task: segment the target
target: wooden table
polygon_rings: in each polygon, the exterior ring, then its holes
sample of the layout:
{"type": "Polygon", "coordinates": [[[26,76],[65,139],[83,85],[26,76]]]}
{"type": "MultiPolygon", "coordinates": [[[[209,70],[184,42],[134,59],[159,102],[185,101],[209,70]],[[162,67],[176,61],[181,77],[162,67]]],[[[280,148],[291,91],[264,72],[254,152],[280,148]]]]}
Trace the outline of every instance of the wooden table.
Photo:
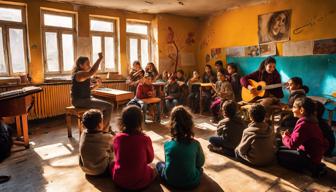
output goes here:
{"type": "Polygon", "coordinates": [[[118,106],[127,102],[131,99],[134,98],[134,93],[129,91],[120,90],[108,88],[99,88],[93,91],[92,90],[92,95],[96,97],[100,97],[110,101],[113,102],[116,109],[117,110],[118,110],[118,106]]]}
{"type": "Polygon", "coordinates": [[[20,141],[15,142],[15,144],[25,145],[25,148],[29,148],[28,122],[28,113],[30,108],[32,107],[34,99],[32,94],[35,93],[42,91],[42,88],[32,86],[30,87],[25,87],[21,89],[4,92],[0,94],[0,117],[14,117],[14,115],[16,119],[17,135],[19,137],[23,136],[23,141],[24,142],[20,141]]]}
{"type": "Polygon", "coordinates": [[[202,114],[203,110],[203,95],[202,97],[203,88],[205,88],[212,87],[213,85],[213,83],[200,83],[200,103],[199,101],[200,105],[200,114],[202,114]]]}

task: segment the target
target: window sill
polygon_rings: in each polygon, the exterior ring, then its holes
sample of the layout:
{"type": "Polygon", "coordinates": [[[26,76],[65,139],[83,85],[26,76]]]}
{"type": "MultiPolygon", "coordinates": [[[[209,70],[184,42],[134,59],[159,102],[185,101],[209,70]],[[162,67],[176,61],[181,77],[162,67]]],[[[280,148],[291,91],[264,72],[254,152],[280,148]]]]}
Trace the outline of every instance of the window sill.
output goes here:
{"type": "Polygon", "coordinates": [[[20,81],[20,77],[0,77],[0,85],[16,85],[20,84],[21,80],[20,81]]]}

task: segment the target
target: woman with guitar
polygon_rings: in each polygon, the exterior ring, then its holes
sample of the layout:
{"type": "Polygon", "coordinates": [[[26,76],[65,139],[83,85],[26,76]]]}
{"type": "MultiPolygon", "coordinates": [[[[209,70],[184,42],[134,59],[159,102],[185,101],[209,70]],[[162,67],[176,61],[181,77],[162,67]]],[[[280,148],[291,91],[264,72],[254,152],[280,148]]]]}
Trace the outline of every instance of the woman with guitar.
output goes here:
{"type": "Polygon", "coordinates": [[[242,90],[242,97],[244,101],[257,101],[265,107],[278,103],[280,98],[284,96],[282,89],[281,78],[279,73],[276,69],[276,60],[272,57],[267,57],[260,65],[258,70],[252,73],[241,78],[240,81],[243,87],[242,90]]]}

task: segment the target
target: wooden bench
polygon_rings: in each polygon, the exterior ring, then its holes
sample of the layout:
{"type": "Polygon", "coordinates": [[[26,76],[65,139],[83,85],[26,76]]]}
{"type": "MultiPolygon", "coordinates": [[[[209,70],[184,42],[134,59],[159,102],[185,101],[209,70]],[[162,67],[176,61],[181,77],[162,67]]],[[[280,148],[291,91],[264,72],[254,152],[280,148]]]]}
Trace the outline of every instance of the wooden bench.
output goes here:
{"type": "Polygon", "coordinates": [[[77,120],[77,126],[79,130],[79,138],[81,134],[83,129],[81,123],[81,121],[83,114],[89,109],[85,108],[77,108],[73,106],[69,106],[68,108],[67,106],[65,111],[66,117],[66,122],[68,133],[68,137],[72,137],[72,125],[71,120],[72,116],[75,116],[77,120]]]}
{"type": "MultiPolygon", "coordinates": [[[[272,128],[274,129],[275,117],[276,115],[280,115],[280,121],[282,118],[283,108],[283,104],[278,104],[280,105],[274,105],[270,106],[271,113],[270,117],[271,117],[272,128]]],[[[240,110],[243,114],[245,122],[246,121],[250,121],[249,113],[248,112],[251,107],[252,107],[253,103],[250,103],[238,102],[238,107],[239,105],[240,110]]]]}

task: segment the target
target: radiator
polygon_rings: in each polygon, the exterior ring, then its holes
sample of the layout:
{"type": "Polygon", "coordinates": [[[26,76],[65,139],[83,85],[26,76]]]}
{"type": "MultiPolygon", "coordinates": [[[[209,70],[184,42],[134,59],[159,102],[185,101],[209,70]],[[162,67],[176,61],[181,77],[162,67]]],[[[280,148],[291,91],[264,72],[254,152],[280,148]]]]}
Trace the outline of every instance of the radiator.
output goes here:
{"type": "MultiPolygon", "coordinates": [[[[65,107],[70,106],[71,104],[70,94],[71,84],[69,83],[63,83],[61,84],[47,84],[39,85],[37,86],[42,87],[43,91],[39,93],[34,94],[34,104],[28,116],[28,120],[41,119],[57,116],[65,113],[65,107]]],[[[103,84],[104,87],[122,90],[127,90],[127,86],[125,82],[108,82],[103,84]]],[[[13,89],[22,88],[20,87],[14,87],[16,88],[10,87],[12,88],[0,88],[0,92],[7,91],[13,89]]]]}

